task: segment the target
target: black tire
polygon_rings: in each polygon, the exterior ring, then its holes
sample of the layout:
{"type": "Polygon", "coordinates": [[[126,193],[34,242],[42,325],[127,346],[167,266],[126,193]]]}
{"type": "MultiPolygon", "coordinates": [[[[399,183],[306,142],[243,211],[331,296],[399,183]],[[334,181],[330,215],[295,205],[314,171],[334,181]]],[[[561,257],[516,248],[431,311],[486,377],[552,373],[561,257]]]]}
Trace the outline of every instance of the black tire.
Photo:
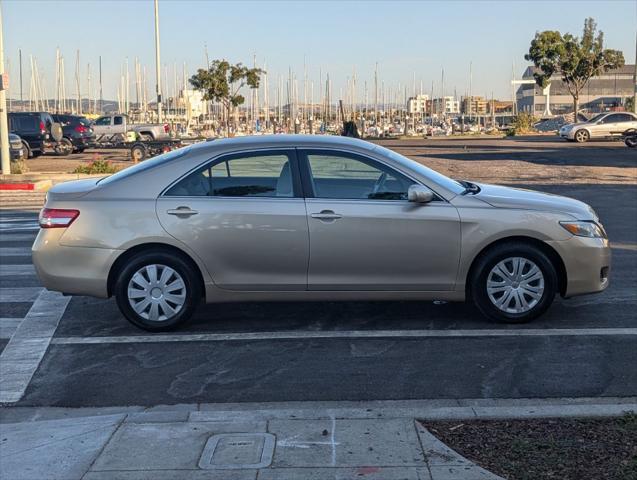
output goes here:
{"type": "Polygon", "coordinates": [[[23,154],[25,159],[32,158],[33,158],[33,153],[29,146],[27,142],[24,141],[22,142],[23,146],[24,154],[23,154]]]}
{"type": "Polygon", "coordinates": [[[628,146],[629,148],[633,148],[637,147],[637,136],[627,136],[624,141],[627,147],[628,146]]]}
{"type": "Polygon", "coordinates": [[[135,144],[131,149],[131,154],[130,152],[131,160],[136,163],[145,160],[148,154],[147,151],[146,147],[142,144],[135,144]]]}
{"type": "Polygon", "coordinates": [[[575,132],[574,136],[574,140],[578,143],[584,143],[589,141],[590,139],[590,134],[587,130],[583,129],[580,129],[575,132]]]}
{"type": "Polygon", "coordinates": [[[202,293],[202,286],[200,282],[198,273],[190,262],[178,255],[160,250],[152,250],[140,253],[127,260],[118,275],[114,290],[118,306],[123,315],[133,324],[140,328],[150,332],[159,332],[173,330],[185,324],[192,316],[201,299],[202,293]],[[167,319],[154,321],[145,318],[136,312],[128,299],[128,287],[132,277],[141,269],[149,265],[159,265],[169,267],[181,276],[185,285],[185,299],[182,306],[175,315],[167,319]]]}
{"type": "Polygon", "coordinates": [[[70,140],[66,138],[62,138],[56,145],[54,149],[56,154],[59,156],[65,156],[70,155],[73,151],[73,146],[70,140]]]}
{"type": "Polygon", "coordinates": [[[469,281],[469,294],[475,304],[482,314],[492,320],[503,323],[526,323],[540,316],[549,308],[558,290],[558,279],[556,270],[551,261],[541,249],[529,244],[512,242],[497,245],[484,253],[476,262],[472,270],[472,275],[469,281]],[[519,257],[533,262],[543,274],[544,288],[540,298],[534,306],[524,313],[515,313],[503,311],[492,302],[487,291],[487,281],[492,270],[498,263],[513,257],[519,257]]]}

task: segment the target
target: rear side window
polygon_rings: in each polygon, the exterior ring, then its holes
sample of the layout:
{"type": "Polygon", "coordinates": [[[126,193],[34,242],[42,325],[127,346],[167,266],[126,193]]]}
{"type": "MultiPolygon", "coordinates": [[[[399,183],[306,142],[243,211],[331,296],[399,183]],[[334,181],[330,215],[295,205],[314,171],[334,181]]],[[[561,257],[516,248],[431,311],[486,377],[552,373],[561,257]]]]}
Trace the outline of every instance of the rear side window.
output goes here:
{"type": "Polygon", "coordinates": [[[118,117],[114,117],[114,125],[122,125],[123,123],[123,118],[120,116],[116,116],[118,117]]]}
{"type": "Polygon", "coordinates": [[[294,197],[293,167],[291,154],[284,152],[274,153],[256,153],[237,155],[214,161],[184,178],[166,192],[166,196],[185,196],[242,197],[294,197]]]}

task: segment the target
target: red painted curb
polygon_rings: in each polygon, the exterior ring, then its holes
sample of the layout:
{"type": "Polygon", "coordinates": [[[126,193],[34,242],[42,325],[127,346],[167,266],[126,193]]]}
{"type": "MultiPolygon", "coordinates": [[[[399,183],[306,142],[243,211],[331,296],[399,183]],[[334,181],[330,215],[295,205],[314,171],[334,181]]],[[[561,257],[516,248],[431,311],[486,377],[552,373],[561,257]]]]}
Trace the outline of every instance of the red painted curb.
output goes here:
{"type": "Polygon", "coordinates": [[[31,191],[35,189],[35,184],[33,183],[8,183],[4,184],[0,184],[0,190],[22,190],[22,191],[26,190],[31,191]]]}

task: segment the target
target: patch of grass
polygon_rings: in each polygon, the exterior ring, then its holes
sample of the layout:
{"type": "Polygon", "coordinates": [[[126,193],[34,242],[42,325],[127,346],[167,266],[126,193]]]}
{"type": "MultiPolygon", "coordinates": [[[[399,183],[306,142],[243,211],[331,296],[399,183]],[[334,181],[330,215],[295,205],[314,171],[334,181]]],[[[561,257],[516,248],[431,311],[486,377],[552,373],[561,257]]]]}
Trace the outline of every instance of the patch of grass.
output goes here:
{"type": "Polygon", "coordinates": [[[23,174],[28,172],[29,170],[27,164],[27,163],[24,159],[21,159],[17,160],[11,161],[10,168],[12,174],[23,174]]]}
{"type": "Polygon", "coordinates": [[[72,173],[87,174],[111,174],[119,171],[119,168],[113,165],[110,161],[99,160],[95,160],[85,165],[81,165],[76,168],[72,173]]]}

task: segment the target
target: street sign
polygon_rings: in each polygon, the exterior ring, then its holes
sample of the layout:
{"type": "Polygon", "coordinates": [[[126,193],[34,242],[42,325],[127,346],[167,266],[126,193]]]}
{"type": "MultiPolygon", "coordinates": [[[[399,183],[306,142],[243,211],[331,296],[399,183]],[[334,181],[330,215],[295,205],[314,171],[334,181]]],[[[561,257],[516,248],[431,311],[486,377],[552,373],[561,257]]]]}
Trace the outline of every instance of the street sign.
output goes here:
{"type": "Polygon", "coordinates": [[[0,77],[0,90],[8,90],[9,88],[9,77],[8,73],[4,72],[0,77]]]}

